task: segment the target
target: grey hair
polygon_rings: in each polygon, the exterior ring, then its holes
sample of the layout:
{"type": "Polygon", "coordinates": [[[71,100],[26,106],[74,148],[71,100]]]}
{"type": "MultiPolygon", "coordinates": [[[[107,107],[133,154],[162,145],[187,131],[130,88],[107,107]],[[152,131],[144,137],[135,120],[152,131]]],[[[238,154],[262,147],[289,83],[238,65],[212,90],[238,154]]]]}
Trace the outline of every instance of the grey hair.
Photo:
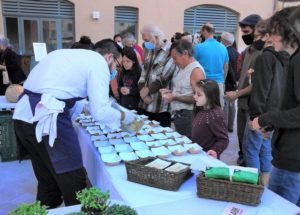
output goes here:
{"type": "Polygon", "coordinates": [[[161,45],[164,44],[165,35],[164,34],[160,29],[158,26],[152,25],[146,25],[140,30],[141,34],[143,34],[147,33],[151,35],[151,37],[158,37],[159,41],[160,46],[161,45]]]}
{"type": "Polygon", "coordinates": [[[123,37],[123,42],[125,45],[126,41],[129,41],[133,43],[134,44],[136,44],[136,40],[133,34],[128,32],[129,33],[124,34],[123,37]]]}
{"type": "Polygon", "coordinates": [[[0,34],[0,45],[3,45],[5,47],[12,47],[12,46],[9,41],[9,39],[7,39],[4,35],[0,34]]]}
{"type": "Polygon", "coordinates": [[[234,35],[228,32],[224,32],[221,34],[221,38],[227,42],[231,45],[233,44],[235,40],[234,35]]]}

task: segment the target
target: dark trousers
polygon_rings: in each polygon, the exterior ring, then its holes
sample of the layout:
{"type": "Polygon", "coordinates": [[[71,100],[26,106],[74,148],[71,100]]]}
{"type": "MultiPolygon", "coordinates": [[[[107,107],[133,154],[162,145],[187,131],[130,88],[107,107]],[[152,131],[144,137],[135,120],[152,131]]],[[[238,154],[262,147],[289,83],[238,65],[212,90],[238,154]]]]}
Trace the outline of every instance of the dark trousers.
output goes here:
{"type": "Polygon", "coordinates": [[[175,111],[174,118],[174,124],[177,132],[183,135],[187,136],[191,134],[192,125],[193,115],[193,110],[177,110],[179,111],[175,111]]]}
{"type": "Polygon", "coordinates": [[[237,115],[237,133],[239,144],[239,155],[242,156],[243,156],[243,143],[245,127],[249,116],[248,112],[249,111],[244,109],[238,108],[237,115]]]}
{"type": "Polygon", "coordinates": [[[43,138],[42,142],[38,143],[36,139],[35,132],[35,124],[31,124],[17,120],[14,121],[15,126],[15,130],[17,138],[19,144],[26,149],[28,153],[31,160],[34,172],[38,182],[37,196],[37,200],[41,202],[42,205],[46,205],[50,208],[58,207],[64,200],[66,206],[72,205],[79,204],[79,202],[76,198],[76,192],[83,189],[87,186],[86,179],[86,173],[84,167],[78,169],[60,174],[55,173],[54,169],[48,154],[45,144],[48,144],[47,138],[43,138]]]}
{"type": "Polygon", "coordinates": [[[139,109],[138,112],[138,114],[143,114],[149,117],[149,120],[154,120],[159,122],[161,126],[166,127],[170,127],[171,125],[171,114],[168,112],[152,113],[147,111],[143,109],[139,109]]]}

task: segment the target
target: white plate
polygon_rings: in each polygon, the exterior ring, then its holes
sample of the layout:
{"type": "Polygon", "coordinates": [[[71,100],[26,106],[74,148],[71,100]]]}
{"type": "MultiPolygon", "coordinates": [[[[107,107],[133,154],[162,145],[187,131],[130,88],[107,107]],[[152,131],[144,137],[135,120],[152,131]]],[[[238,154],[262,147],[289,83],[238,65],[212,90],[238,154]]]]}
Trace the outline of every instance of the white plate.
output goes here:
{"type": "Polygon", "coordinates": [[[199,145],[197,143],[193,143],[191,144],[184,144],[184,148],[186,148],[189,153],[191,153],[195,154],[200,152],[203,148],[199,145]]]}
{"type": "Polygon", "coordinates": [[[88,133],[91,135],[102,135],[103,133],[100,129],[98,130],[88,130],[88,133]]]}
{"type": "Polygon", "coordinates": [[[119,153],[119,155],[121,159],[121,160],[126,161],[137,160],[138,158],[138,156],[133,152],[121,152],[123,153],[119,153]]]}
{"type": "Polygon", "coordinates": [[[179,138],[183,136],[177,132],[172,132],[170,133],[166,133],[165,135],[170,138],[179,138]]]}
{"type": "Polygon", "coordinates": [[[118,152],[132,152],[133,150],[131,146],[127,144],[122,144],[118,145],[115,145],[115,150],[118,152]]]}
{"type": "Polygon", "coordinates": [[[108,135],[107,133],[107,138],[112,139],[117,139],[122,138],[122,134],[120,133],[109,133],[108,135]]]}
{"type": "Polygon", "coordinates": [[[158,133],[160,134],[151,134],[152,137],[157,140],[161,140],[168,139],[168,137],[162,133],[158,133]]]}
{"type": "Polygon", "coordinates": [[[125,144],[124,140],[121,138],[119,139],[109,139],[110,144],[115,145],[125,144]]]}
{"type": "Polygon", "coordinates": [[[135,136],[135,133],[125,132],[121,132],[121,136],[124,138],[132,137],[135,136]]]}
{"type": "Polygon", "coordinates": [[[159,147],[165,145],[160,142],[162,141],[147,141],[146,144],[147,146],[152,147],[159,147]]]}
{"type": "Polygon", "coordinates": [[[152,120],[151,123],[153,126],[159,126],[160,124],[158,121],[152,120]]]}
{"type": "Polygon", "coordinates": [[[129,143],[139,141],[139,139],[135,136],[131,137],[126,137],[128,138],[124,137],[123,140],[124,138],[124,142],[129,143]]]}
{"type": "Polygon", "coordinates": [[[155,158],[155,160],[151,162],[144,166],[160,169],[163,169],[169,166],[170,164],[171,166],[171,162],[163,160],[157,158],[156,160],[155,158]]]}
{"type": "Polygon", "coordinates": [[[144,130],[142,129],[135,134],[137,135],[147,135],[148,133],[144,130]]]}
{"type": "Polygon", "coordinates": [[[86,129],[87,131],[100,130],[100,127],[98,126],[90,126],[86,127],[86,129]]]}
{"type": "Polygon", "coordinates": [[[92,135],[91,138],[92,141],[102,141],[107,140],[107,137],[104,135],[92,135]]]}
{"type": "Polygon", "coordinates": [[[116,151],[114,147],[112,146],[106,146],[104,147],[98,147],[98,151],[99,151],[101,155],[104,154],[109,154],[117,152],[116,151]]]}
{"type": "Polygon", "coordinates": [[[177,146],[168,146],[168,148],[172,153],[173,154],[179,156],[185,153],[186,153],[187,149],[180,145],[175,145],[177,146]]]}
{"type": "Polygon", "coordinates": [[[113,166],[119,164],[121,161],[120,157],[115,153],[110,153],[112,154],[103,154],[101,155],[101,159],[102,159],[104,163],[110,166],[113,166]]]}
{"type": "Polygon", "coordinates": [[[152,136],[148,135],[137,135],[137,138],[142,141],[154,141],[155,140],[152,136]]]}
{"type": "Polygon", "coordinates": [[[179,144],[185,144],[192,143],[192,141],[188,138],[184,136],[185,137],[175,138],[175,141],[179,144]]]}
{"type": "Polygon", "coordinates": [[[139,156],[140,158],[153,157],[154,157],[154,155],[152,151],[148,150],[141,150],[139,151],[134,152],[138,155],[136,156],[139,156]]]}
{"type": "Polygon", "coordinates": [[[97,147],[102,147],[111,146],[111,145],[108,141],[104,140],[105,141],[100,141],[96,140],[98,141],[94,141],[94,145],[97,147]]]}
{"type": "Polygon", "coordinates": [[[151,149],[154,154],[154,155],[164,158],[162,157],[166,157],[170,155],[171,153],[166,147],[162,146],[161,147],[155,148],[153,148],[151,149]]]}
{"type": "Polygon", "coordinates": [[[133,149],[137,151],[138,150],[147,150],[148,148],[148,147],[144,142],[140,141],[138,142],[131,142],[130,144],[133,149]]]}
{"type": "Polygon", "coordinates": [[[172,145],[176,145],[177,143],[172,139],[167,139],[165,140],[160,140],[158,141],[162,144],[160,145],[168,145],[166,146],[172,145]]]}

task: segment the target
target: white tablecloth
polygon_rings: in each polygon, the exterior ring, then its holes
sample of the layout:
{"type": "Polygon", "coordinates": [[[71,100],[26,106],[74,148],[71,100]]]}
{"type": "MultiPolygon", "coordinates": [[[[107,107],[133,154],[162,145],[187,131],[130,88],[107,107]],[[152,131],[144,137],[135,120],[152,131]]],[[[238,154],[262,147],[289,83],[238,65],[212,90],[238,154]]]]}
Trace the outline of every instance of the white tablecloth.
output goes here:
{"type": "MultiPolygon", "coordinates": [[[[91,142],[90,135],[79,125],[75,123],[75,128],[77,132],[82,152],[84,165],[88,173],[89,178],[94,186],[101,188],[103,190],[109,190],[112,199],[120,200],[134,208],[142,215],[148,215],[170,214],[174,215],[189,214],[189,215],[206,213],[204,214],[222,214],[229,202],[211,200],[198,198],[196,194],[196,184],[195,180],[196,174],[182,185],[177,192],[169,191],[146,186],[127,181],[126,170],[124,164],[113,167],[106,166],[102,161],[98,152],[91,142]]],[[[239,207],[244,209],[251,214],[294,214],[299,213],[300,209],[296,206],[265,188],[262,198],[262,202],[258,207],[254,207],[237,204],[239,207]]],[[[225,165],[221,161],[211,158],[203,153],[198,155],[171,156],[167,159],[180,161],[188,163],[195,163],[203,166],[204,169],[206,165],[212,166],[225,165]]]]}
{"type": "Polygon", "coordinates": [[[10,103],[6,100],[5,96],[0,96],[0,111],[7,110],[11,110],[15,108],[16,103],[10,103]]]}

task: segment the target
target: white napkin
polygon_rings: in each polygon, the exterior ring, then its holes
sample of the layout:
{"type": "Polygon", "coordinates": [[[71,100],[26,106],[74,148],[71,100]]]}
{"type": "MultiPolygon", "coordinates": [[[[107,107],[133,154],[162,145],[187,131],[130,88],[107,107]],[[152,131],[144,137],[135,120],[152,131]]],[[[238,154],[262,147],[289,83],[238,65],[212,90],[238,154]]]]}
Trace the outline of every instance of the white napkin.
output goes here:
{"type": "Polygon", "coordinates": [[[35,122],[38,121],[36,128],[36,137],[38,142],[41,142],[43,136],[49,135],[49,144],[52,148],[57,135],[57,118],[58,114],[64,112],[65,102],[57,100],[56,98],[51,95],[47,94],[43,94],[41,98],[41,101],[36,105],[35,110],[35,114],[32,119],[34,123],[35,122]]]}

